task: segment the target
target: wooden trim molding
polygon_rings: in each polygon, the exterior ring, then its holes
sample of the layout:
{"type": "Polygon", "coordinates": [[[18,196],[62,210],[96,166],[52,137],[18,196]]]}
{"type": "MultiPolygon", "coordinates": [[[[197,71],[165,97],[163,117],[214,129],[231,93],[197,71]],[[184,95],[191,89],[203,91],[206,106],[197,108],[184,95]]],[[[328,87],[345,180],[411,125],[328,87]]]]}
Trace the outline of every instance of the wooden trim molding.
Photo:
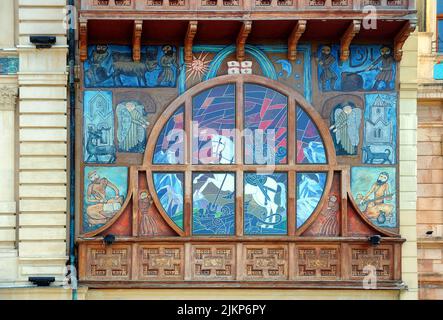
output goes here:
{"type": "Polygon", "coordinates": [[[185,63],[191,63],[193,59],[193,51],[192,53],[193,41],[195,36],[197,32],[198,26],[198,21],[189,21],[186,35],[184,43],[184,47],[185,57],[184,56],[185,63]]]}
{"type": "Polygon", "coordinates": [[[346,61],[349,59],[350,53],[350,46],[353,39],[360,31],[361,27],[361,21],[359,20],[353,20],[341,38],[340,43],[340,60],[342,61],[346,61]]]}
{"type": "Polygon", "coordinates": [[[132,49],[133,59],[135,62],[139,62],[141,58],[141,39],[143,27],[143,21],[141,20],[135,20],[134,23],[133,35],[132,44],[132,49]]]}
{"type": "Polygon", "coordinates": [[[237,61],[241,62],[244,61],[245,57],[245,47],[246,41],[252,29],[252,21],[244,21],[241,28],[237,38],[236,45],[237,43],[237,54],[236,52],[237,61]]]}
{"type": "Polygon", "coordinates": [[[293,61],[295,61],[297,56],[297,45],[299,41],[299,40],[305,31],[307,26],[307,21],[305,20],[299,20],[294,27],[290,36],[288,40],[288,60],[293,61]]]}
{"type": "Polygon", "coordinates": [[[410,35],[412,33],[413,33],[416,28],[416,26],[417,22],[413,20],[408,20],[404,25],[400,31],[395,37],[394,42],[394,57],[397,62],[400,62],[402,58],[403,54],[403,50],[402,49],[404,44],[410,35]]]}
{"type": "Polygon", "coordinates": [[[85,62],[87,60],[88,56],[88,21],[85,19],[80,19],[79,22],[79,52],[80,60],[81,62],[85,62]]]}

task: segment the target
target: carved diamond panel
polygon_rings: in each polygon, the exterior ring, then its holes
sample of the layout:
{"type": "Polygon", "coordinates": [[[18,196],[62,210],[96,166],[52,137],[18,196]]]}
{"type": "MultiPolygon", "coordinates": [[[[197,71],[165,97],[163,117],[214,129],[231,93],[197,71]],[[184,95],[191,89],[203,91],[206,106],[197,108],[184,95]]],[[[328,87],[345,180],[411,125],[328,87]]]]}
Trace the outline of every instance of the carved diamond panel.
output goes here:
{"type": "Polygon", "coordinates": [[[264,245],[245,245],[243,255],[245,272],[244,273],[245,279],[262,280],[286,280],[288,277],[288,248],[284,245],[274,245],[270,246],[264,245]]]}
{"type": "Polygon", "coordinates": [[[139,268],[139,278],[143,280],[147,279],[152,280],[176,280],[183,279],[184,269],[184,250],[182,245],[140,245],[138,252],[138,259],[140,263],[139,268]]]}
{"type": "Polygon", "coordinates": [[[383,246],[372,247],[358,246],[351,246],[351,276],[360,278],[365,276],[370,272],[365,269],[364,271],[365,267],[371,265],[375,267],[377,276],[381,279],[393,279],[393,247],[387,245],[383,246]]]}
{"type": "Polygon", "coordinates": [[[131,272],[131,245],[112,245],[110,246],[98,245],[88,247],[87,254],[88,259],[87,278],[91,280],[129,280],[131,272]]]}
{"type": "Polygon", "coordinates": [[[194,245],[192,248],[192,267],[193,273],[192,275],[193,279],[204,280],[234,280],[236,275],[235,264],[235,245],[219,245],[215,244],[213,245],[194,245]]]}
{"type": "Polygon", "coordinates": [[[338,246],[304,247],[300,246],[295,249],[296,251],[295,256],[297,261],[296,276],[305,280],[311,278],[332,279],[336,279],[340,277],[340,252],[338,246]]]}

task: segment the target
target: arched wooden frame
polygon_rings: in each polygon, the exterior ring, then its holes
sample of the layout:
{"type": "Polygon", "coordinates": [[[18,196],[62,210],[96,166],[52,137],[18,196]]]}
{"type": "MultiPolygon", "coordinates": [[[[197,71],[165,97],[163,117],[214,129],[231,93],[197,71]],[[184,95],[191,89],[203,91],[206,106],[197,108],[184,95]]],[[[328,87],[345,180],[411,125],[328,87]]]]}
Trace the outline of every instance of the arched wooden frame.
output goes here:
{"type": "MultiPolygon", "coordinates": [[[[248,83],[260,85],[278,92],[286,96],[288,100],[288,163],[274,166],[274,172],[286,172],[288,176],[288,195],[287,218],[288,236],[299,236],[315,221],[323,206],[332,186],[333,172],[338,169],[333,142],[326,125],[317,111],[296,91],[276,81],[253,75],[228,75],[215,78],[195,86],[171,103],[161,116],[153,127],[144,157],[143,167],[146,168],[148,186],[152,193],[153,202],[164,219],[181,236],[192,236],[192,172],[229,172],[235,174],[236,187],[235,216],[235,236],[240,237],[244,235],[243,212],[244,183],[243,178],[244,172],[256,171],[267,167],[262,165],[244,164],[244,138],[235,136],[235,164],[229,165],[216,164],[202,165],[192,163],[192,124],[192,98],[205,90],[224,84],[234,84],[236,88],[236,129],[242,131],[244,126],[244,84],[248,83]],[[184,128],[186,135],[184,143],[184,164],[153,164],[153,158],[158,138],[164,126],[177,109],[184,105],[184,115],[185,119],[184,128]],[[296,159],[296,117],[297,107],[301,107],[313,121],[323,141],[327,160],[326,164],[297,164],[296,159]],[[165,212],[154,187],[153,174],[158,172],[167,173],[184,172],[184,230],[180,229],[165,212]],[[322,196],[315,210],[300,228],[296,229],[296,204],[297,198],[296,173],[323,172],[327,174],[327,178],[322,196]]],[[[205,238],[203,234],[194,237],[205,238]]]]}

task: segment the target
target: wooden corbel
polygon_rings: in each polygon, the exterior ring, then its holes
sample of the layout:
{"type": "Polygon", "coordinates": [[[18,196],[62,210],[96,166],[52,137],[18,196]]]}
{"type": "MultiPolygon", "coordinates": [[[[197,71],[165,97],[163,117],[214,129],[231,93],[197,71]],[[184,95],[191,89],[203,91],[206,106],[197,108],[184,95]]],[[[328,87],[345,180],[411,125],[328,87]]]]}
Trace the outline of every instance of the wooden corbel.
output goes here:
{"type": "Polygon", "coordinates": [[[340,60],[342,61],[347,61],[350,55],[350,46],[353,39],[360,31],[361,27],[361,21],[359,20],[353,20],[341,38],[340,43],[340,60]]]}
{"type": "Polygon", "coordinates": [[[297,52],[297,45],[299,41],[299,40],[305,31],[306,29],[307,21],[305,20],[299,20],[294,27],[294,28],[288,40],[288,60],[290,61],[294,61],[296,60],[297,52]]]}
{"type": "Polygon", "coordinates": [[[244,61],[245,57],[245,47],[246,41],[252,29],[252,21],[244,21],[237,38],[236,44],[237,46],[237,50],[236,55],[237,61],[241,62],[244,61]]]}
{"type": "Polygon", "coordinates": [[[79,22],[79,51],[80,61],[83,62],[87,60],[88,56],[88,34],[87,23],[88,23],[86,19],[80,19],[79,22]]]}
{"type": "Polygon", "coordinates": [[[138,62],[140,61],[141,57],[141,40],[143,25],[143,21],[141,20],[136,20],[134,21],[133,32],[132,47],[133,61],[138,62]]]}
{"type": "Polygon", "coordinates": [[[397,62],[400,62],[402,58],[403,52],[402,48],[407,39],[410,35],[412,33],[413,33],[416,27],[417,22],[412,20],[409,21],[407,21],[398,34],[395,36],[394,41],[394,57],[397,62]]]}
{"type": "Polygon", "coordinates": [[[198,21],[189,21],[185,41],[184,49],[185,57],[184,56],[185,63],[191,63],[193,58],[193,54],[192,50],[194,38],[196,34],[198,25],[198,21]]]}

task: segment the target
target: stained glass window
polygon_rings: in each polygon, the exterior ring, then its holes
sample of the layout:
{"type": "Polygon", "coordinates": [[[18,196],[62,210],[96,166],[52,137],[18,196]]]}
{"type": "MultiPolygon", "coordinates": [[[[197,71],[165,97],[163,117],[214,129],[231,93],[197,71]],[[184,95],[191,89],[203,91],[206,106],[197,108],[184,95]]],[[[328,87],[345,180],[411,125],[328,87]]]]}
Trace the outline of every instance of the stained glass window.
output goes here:
{"type": "Polygon", "coordinates": [[[297,110],[297,118],[296,122],[297,132],[297,163],[326,164],[326,159],[325,148],[322,139],[316,126],[306,112],[302,108],[298,107],[297,110]]]}
{"type": "Polygon", "coordinates": [[[184,220],[183,212],[184,204],[183,206],[184,174],[182,173],[153,173],[154,184],[156,191],[164,210],[167,214],[178,227],[183,230],[183,226],[184,220]]]}
{"type": "Polygon", "coordinates": [[[212,88],[201,93],[193,98],[193,164],[231,164],[235,162],[235,146],[234,141],[235,137],[234,133],[235,125],[235,84],[227,84],[212,88]]]}
{"type": "Polygon", "coordinates": [[[261,234],[268,234],[283,235],[287,234],[287,174],[283,173],[267,174],[245,173],[244,178],[244,233],[248,235],[261,234]]]}
{"type": "Polygon", "coordinates": [[[276,91],[260,85],[252,84],[245,84],[244,100],[245,144],[253,147],[245,149],[245,164],[282,164],[287,163],[287,97],[276,91]]]}
{"type": "Polygon", "coordinates": [[[315,210],[322,196],[324,191],[327,174],[325,173],[297,173],[296,183],[297,185],[297,218],[296,220],[297,228],[301,227],[312,214],[315,210]]]}
{"type": "Polygon", "coordinates": [[[171,116],[162,130],[158,138],[155,149],[153,162],[156,164],[184,164],[184,154],[183,150],[184,144],[184,107],[182,106],[171,116]]]}
{"type": "Polygon", "coordinates": [[[233,235],[235,231],[235,177],[233,173],[193,173],[193,222],[192,229],[194,235],[233,235]]]}

